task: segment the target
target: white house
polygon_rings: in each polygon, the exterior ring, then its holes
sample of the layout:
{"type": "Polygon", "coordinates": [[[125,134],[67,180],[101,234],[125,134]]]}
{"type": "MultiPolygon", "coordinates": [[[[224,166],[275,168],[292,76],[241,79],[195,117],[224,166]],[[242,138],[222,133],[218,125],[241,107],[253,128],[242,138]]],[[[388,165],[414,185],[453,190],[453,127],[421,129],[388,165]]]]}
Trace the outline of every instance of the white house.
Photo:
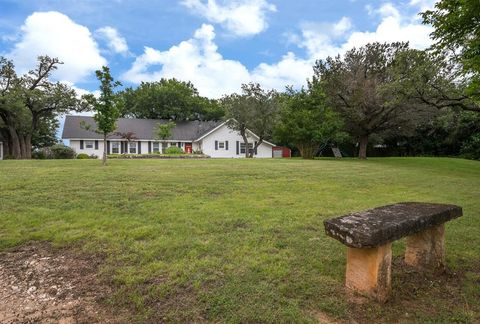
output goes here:
{"type": "MultiPolygon", "coordinates": [[[[155,130],[158,124],[168,123],[164,120],[122,118],[117,121],[117,128],[113,135],[109,136],[107,142],[107,154],[118,154],[127,153],[131,154],[162,153],[167,147],[176,146],[181,148],[187,153],[201,152],[213,158],[244,158],[246,148],[242,137],[235,131],[228,127],[227,122],[201,121],[186,121],[176,122],[176,126],[172,130],[172,136],[165,141],[159,141],[155,136],[155,130]],[[120,134],[132,133],[134,140],[127,141],[120,134]]],[[[69,145],[78,153],[101,156],[103,152],[103,142],[102,135],[95,132],[96,126],[93,117],[81,116],[66,116],[62,138],[69,140],[69,145]],[[91,125],[88,131],[83,125],[91,125]]],[[[263,141],[254,153],[254,157],[261,158],[271,158],[274,144],[263,141]]],[[[258,140],[258,136],[249,131],[248,139],[250,150],[258,140]]]]}

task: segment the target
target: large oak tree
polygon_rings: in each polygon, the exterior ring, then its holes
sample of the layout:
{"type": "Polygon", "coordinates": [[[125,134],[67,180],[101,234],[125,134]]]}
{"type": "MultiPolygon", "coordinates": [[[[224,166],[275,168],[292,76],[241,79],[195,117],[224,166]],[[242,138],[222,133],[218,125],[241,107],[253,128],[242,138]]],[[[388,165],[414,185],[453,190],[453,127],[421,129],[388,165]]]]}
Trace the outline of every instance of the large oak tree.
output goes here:
{"type": "Polygon", "coordinates": [[[36,68],[21,76],[17,75],[13,62],[0,56],[0,127],[3,137],[7,139],[8,154],[17,159],[31,159],[32,138],[39,135],[39,129],[56,124],[51,121],[61,114],[73,110],[79,109],[79,102],[76,97],[75,91],[65,84],[58,82],[52,82],[49,78],[61,63],[58,59],[40,55],[36,68]]]}
{"type": "Polygon", "coordinates": [[[317,61],[314,67],[314,75],[313,82],[321,83],[326,92],[329,105],[343,117],[347,131],[358,141],[359,147],[358,158],[365,159],[367,155],[367,146],[371,135],[380,135],[386,131],[399,133],[409,131],[412,127],[412,122],[418,121],[418,109],[400,100],[396,92],[390,87],[395,80],[394,70],[400,53],[408,51],[408,43],[372,43],[359,48],[354,48],[346,52],[343,56],[329,57],[325,60],[317,61]]]}

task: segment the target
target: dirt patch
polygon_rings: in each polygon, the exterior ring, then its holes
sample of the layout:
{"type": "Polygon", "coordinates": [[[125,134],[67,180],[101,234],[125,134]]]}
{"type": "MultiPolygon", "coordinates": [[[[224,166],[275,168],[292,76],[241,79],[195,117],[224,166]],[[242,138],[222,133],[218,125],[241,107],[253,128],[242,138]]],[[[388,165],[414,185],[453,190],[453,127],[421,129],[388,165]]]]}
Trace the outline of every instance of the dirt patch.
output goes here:
{"type": "Polygon", "coordinates": [[[103,259],[76,252],[70,249],[53,249],[49,243],[31,243],[5,252],[0,253],[0,323],[97,323],[117,323],[125,321],[125,317],[106,306],[103,301],[111,292],[111,288],[98,277],[98,269],[103,259]]]}
{"type": "Polygon", "coordinates": [[[441,272],[420,272],[405,264],[403,257],[395,257],[392,263],[392,291],[390,299],[384,304],[377,303],[358,295],[351,296],[351,292],[347,291],[349,297],[349,319],[358,323],[368,323],[381,321],[392,322],[420,322],[425,321],[448,322],[476,322],[480,320],[480,305],[476,302],[471,302],[480,299],[480,290],[471,292],[466,291],[465,287],[470,285],[474,286],[474,281],[467,278],[469,273],[476,274],[478,270],[475,265],[453,271],[448,269],[441,272]]]}

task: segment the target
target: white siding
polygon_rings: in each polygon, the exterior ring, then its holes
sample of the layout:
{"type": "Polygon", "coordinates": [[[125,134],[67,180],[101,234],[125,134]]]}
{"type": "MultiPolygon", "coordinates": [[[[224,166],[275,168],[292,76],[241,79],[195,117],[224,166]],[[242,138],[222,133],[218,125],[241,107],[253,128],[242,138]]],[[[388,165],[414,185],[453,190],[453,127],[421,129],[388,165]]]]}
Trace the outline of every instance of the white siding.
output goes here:
{"type": "MultiPolygon", "coordinates": [[[[243,139],[237,132],[232,130],[225,125],[224,125],[201,140],[199,144],[201,146],[203,153],[215,158],[244,158],[245,154],[240,153],[236,155],[236,145],[237,141],[243,144],[243,139]],[[219,148],[215,151],[215,141],[222,142],[228,141],[228,151],[226,148],[222,149],[219,148]]],[[[272,146],[263,142],[257,149],[257,154],[253,157],[260,158],[272,158],[272,146]]],[[[258,139],[252,136],[248,136],[248,141],[253,144],[258,139]]]]}
{"type": "Polygon", "coordinates": [[[3,160],[4,153],[3,152],[3,142],[0,142],[0,160],[3,160]]]}
{"type": "MultiPolygon", "coordinates": [[[[79,154],[83,153],[89,155],[96,154],[100,159],[103,153],[103,142],[102,140],[98,140],[98,150],[95,150],[95,144],[92,149],[87,149],[86,146],[86,141],[90,141],[88,140],[84,140],[84,148],[80,150],[80,140],[70,140],[70,144],[68,145],[77,153],[75,154],[79,154]]],[[[96,141],[92,140],[94,144],[96,143],[94,142],[96,141]]]]}

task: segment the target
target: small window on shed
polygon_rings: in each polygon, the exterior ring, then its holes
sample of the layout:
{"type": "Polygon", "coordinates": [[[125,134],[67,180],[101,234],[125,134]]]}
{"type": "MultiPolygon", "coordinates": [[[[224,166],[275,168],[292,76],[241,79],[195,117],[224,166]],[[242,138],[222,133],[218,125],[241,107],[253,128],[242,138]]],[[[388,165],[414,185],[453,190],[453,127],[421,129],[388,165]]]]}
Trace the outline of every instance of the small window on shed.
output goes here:
{"type": "Polygon", "coordinates": [[[159,144],[161,143],[157,142],[153,142],[152,149],[153,153],[159,153],[160,151],[160,146],[159,144]]]}
{"type": "Polygon", "coordinates": [[[218,148],[221,149],[225,149],[225,142],[218,142],[218,148]]]}

